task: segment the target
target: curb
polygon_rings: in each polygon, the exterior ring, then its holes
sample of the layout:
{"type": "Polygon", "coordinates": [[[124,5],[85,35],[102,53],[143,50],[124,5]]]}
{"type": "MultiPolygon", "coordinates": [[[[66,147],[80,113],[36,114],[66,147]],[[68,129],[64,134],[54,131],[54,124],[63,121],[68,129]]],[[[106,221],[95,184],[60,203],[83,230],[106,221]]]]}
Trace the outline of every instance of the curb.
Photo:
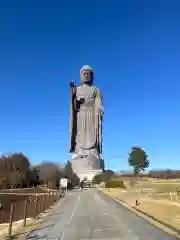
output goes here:
{"type": "Polygon", "coordinates": [[[151,215],[146,213],[145,212],[141,210],[136,207],[131,206],[124,201],[122,200],[117,199],[108,195],[108,194],[103,192],[102,190],[98,189],[98,192],[101,194],[103,194],[108,197],[120,204],[127,209],[133,213],[147,221],[152,225],[153,225],[157,228],[164,232],[166,232],[166,231],[160,228],[143,217],[146,217],[162,225],[163,226],[164,226],[173,232],[177,234],[179,234],[175,236],[174,234],[167,232],[169,234],[174,237],[176,237],[177,240],[180,240],[180,230],[176,228],[169,225],[170,224],[165,223],[151,215]]]}

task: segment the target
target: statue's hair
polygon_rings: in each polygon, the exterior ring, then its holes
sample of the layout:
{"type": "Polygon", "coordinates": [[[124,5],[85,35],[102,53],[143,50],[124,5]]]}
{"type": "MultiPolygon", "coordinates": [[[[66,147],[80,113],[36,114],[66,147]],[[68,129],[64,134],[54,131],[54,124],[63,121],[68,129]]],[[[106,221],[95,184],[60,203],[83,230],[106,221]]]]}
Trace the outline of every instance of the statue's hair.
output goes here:
{"type": "Polygon", "coordinates": [[[93,72],[93,70],[89,65],[85,65],[81,68],[80,73],[83,71],[88,70],[92,72],[93,72]]]}

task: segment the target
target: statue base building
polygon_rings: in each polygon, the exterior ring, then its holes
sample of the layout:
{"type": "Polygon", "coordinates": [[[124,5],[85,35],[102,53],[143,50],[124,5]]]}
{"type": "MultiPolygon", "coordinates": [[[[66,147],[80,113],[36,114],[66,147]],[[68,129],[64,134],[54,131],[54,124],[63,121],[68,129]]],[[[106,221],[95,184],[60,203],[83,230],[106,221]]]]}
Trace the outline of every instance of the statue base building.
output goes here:
{"type": "Polygon", "coordinates": [[[93,181],[92,180],[94,176],[102,173],[102,160],[97,156],[92,155],[84,156],[77,156],[74,154],[71,161],[72,167],[73,170],[80,179],[80,180],[84,180],[85,179],[89,181],[93,181]]]}
{"type": "Polygon", "coordinates": [[[79,178],[81,182],[83,180],[92,181],[94,177],[95,176],[102,173],[102,170],[76,170],[74,171],[79,178]]]}

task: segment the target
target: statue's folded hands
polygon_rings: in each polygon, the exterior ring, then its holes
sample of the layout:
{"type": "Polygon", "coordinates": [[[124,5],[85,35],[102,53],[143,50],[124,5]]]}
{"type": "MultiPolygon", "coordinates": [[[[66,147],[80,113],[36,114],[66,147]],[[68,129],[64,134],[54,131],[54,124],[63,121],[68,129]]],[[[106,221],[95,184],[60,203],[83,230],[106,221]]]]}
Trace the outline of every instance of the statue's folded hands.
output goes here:
{"type": "Polygon", "coordinates": [[[77,100],[77,102],[81,104],[85,102],[85,98],[81,97],[78,97],[77,100]]]}

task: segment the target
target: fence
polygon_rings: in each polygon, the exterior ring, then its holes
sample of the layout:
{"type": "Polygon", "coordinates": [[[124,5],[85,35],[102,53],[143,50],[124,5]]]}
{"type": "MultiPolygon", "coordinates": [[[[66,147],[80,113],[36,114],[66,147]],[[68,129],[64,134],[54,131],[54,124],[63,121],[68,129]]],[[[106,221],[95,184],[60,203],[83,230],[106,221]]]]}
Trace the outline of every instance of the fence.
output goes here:
{"type": "Polygon", "coordinates": [[[167,200],[176,201],[180,202],[180,191],[178,190],[174,192],[163,192],[161,189],[157,188],[133,188],[132,191],[133,194],[139,196],[137,195],[142,196],[147,196],[155,200],[167,200]]]}
{"type": "Polygon", "coordinates": [[[172,187],[167,188],[166,186],[162,187],[164,186],[158,188],[156,187],[151,187],[147,188],[146,186],[146,188],[144,187],[132,188],[131,190],[135,193],[168,193],[172,192],[176,193],[180,195],[180,190],[176,188],[170,188],[172,187]]]}
{"type": "Polygon", "coordinates": [[[52,190],[47,193],[42,193],[33,195],[13,194],[3,194],[3,196],[0,195],[1,202],[2,206],[2,208],[0,211],[0,223],[9,223],[8,236],[11,240],[12,224],[15,221],[22,220],[23,218],[23,227],[27,226],[26,225],[26,219],[29,218],[38,218],[38,215],[43,212],[51,206],[62,197],[62,192],[59,190],[52,190]],[[16,197],[12,201],[12,196],[16,197]]]}

